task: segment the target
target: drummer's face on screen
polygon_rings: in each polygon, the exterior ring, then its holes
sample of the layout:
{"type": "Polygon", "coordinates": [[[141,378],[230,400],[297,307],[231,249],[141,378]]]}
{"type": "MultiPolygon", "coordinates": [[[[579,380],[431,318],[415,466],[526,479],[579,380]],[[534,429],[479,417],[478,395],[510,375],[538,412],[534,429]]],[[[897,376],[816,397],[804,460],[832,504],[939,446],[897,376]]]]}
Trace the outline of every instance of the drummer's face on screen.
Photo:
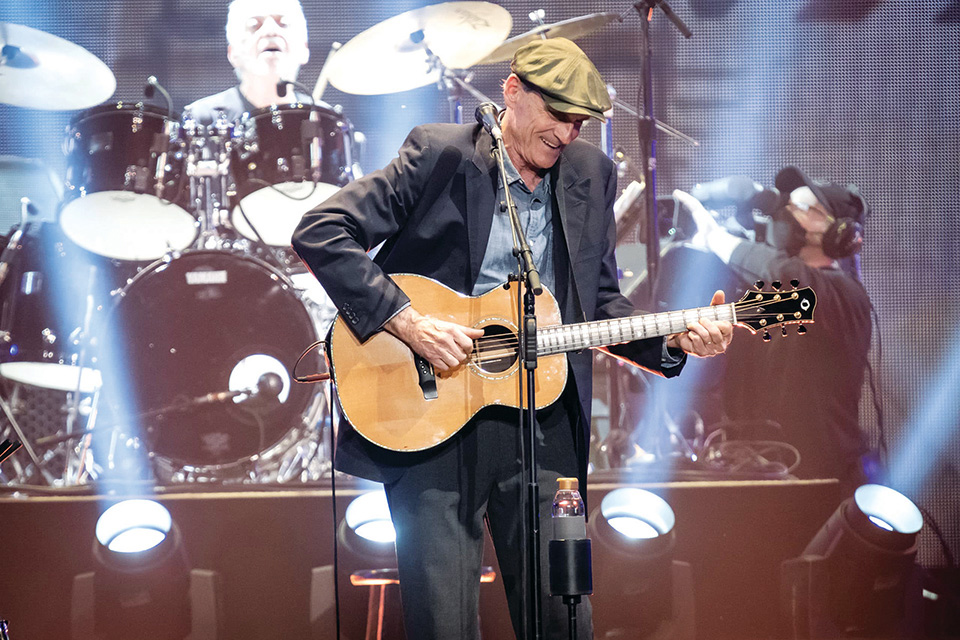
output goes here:
{"type": "Polygon", "coordinates": [[[231,9],[228,27],[228,58],[241,77],[248,74],[294,80],[299,69],[309,58],[306,24],[299,6],[294,2],[287,1],[273,2],[263,2],[256,0],[239,0],[231,9]]]}

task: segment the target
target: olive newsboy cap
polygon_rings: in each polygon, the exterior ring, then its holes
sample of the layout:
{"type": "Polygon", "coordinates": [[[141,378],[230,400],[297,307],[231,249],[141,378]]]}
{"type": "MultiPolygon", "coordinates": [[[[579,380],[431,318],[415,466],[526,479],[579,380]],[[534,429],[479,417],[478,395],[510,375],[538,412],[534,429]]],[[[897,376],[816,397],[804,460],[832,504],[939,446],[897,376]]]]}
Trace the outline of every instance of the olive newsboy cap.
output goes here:
{"type": "Polygon", "coordinates": [[[558,37],[534,41],[517,49],[511,64],[511,71],[525,82],[537,88],[541,93],[547,106],[562,113],[585,115],[605,121],[603,112],[608,111],[612,106],[606,86],[599,72],[583,51],[571,41],[565,38],[558,37]]]}

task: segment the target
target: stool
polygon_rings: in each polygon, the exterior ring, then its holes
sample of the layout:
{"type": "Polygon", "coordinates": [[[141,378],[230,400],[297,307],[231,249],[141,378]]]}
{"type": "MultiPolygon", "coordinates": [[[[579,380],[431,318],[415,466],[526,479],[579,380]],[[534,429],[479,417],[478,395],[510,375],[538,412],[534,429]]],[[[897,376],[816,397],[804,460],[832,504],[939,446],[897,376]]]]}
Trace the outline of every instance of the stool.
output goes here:
{"type": "MultiPolygon", "coordinates": [[[[381,569],[362,570],[351,573],[350,583],[355,586],[366,586],[370,587],[368,602],[368,607],[365,640],[382,640],[383,622],[385,599],[385,587],[389,585],[399,585],[398,569],[394,568],[385,568],[381,569]]],[[[492,566],[483,566],[481,572],[480,583],[491,583],[495,581],[496,574],[492,566]]]]}

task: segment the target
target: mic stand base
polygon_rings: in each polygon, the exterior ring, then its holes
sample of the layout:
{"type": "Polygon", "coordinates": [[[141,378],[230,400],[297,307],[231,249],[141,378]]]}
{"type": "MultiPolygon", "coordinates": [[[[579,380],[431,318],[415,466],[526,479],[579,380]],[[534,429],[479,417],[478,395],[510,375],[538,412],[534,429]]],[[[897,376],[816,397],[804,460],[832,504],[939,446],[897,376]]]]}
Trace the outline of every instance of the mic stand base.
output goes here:
{"type": "Polygon", "coordinates": [[[563,596],[562,599],[568,608],[568,636],[569,640],[577,640],[577,607],[581,600],[581,596],[577,595],[571,596],[563,596]]]}

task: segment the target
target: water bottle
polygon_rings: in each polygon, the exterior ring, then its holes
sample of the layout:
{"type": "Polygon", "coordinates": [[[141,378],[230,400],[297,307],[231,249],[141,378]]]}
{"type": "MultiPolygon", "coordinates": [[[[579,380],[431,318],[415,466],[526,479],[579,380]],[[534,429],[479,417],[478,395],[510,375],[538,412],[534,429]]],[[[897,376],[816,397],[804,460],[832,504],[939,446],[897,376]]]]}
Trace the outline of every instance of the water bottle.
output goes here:
{"type": "Polygon", "coordinates": [[[553,538],[549,541],[548,550],[549,574],[549,591],[551,595],[564,597],[564,602],[573,607],[580,601],[580,596],[592,593],[592,577],[591,542],[586,533],[584,502],[579,492],[577,478],[558,478],[559,487],[552,506],[553,538]]]}
{"type": "Polygon", "coordinates": [[[558,478],[559,488],[555,496],[552,507],[552,518],[554,526],[554,534],[553,539],[586,539],[585,513],[585,506],[578,489],[578,478],[558,478]]]}

